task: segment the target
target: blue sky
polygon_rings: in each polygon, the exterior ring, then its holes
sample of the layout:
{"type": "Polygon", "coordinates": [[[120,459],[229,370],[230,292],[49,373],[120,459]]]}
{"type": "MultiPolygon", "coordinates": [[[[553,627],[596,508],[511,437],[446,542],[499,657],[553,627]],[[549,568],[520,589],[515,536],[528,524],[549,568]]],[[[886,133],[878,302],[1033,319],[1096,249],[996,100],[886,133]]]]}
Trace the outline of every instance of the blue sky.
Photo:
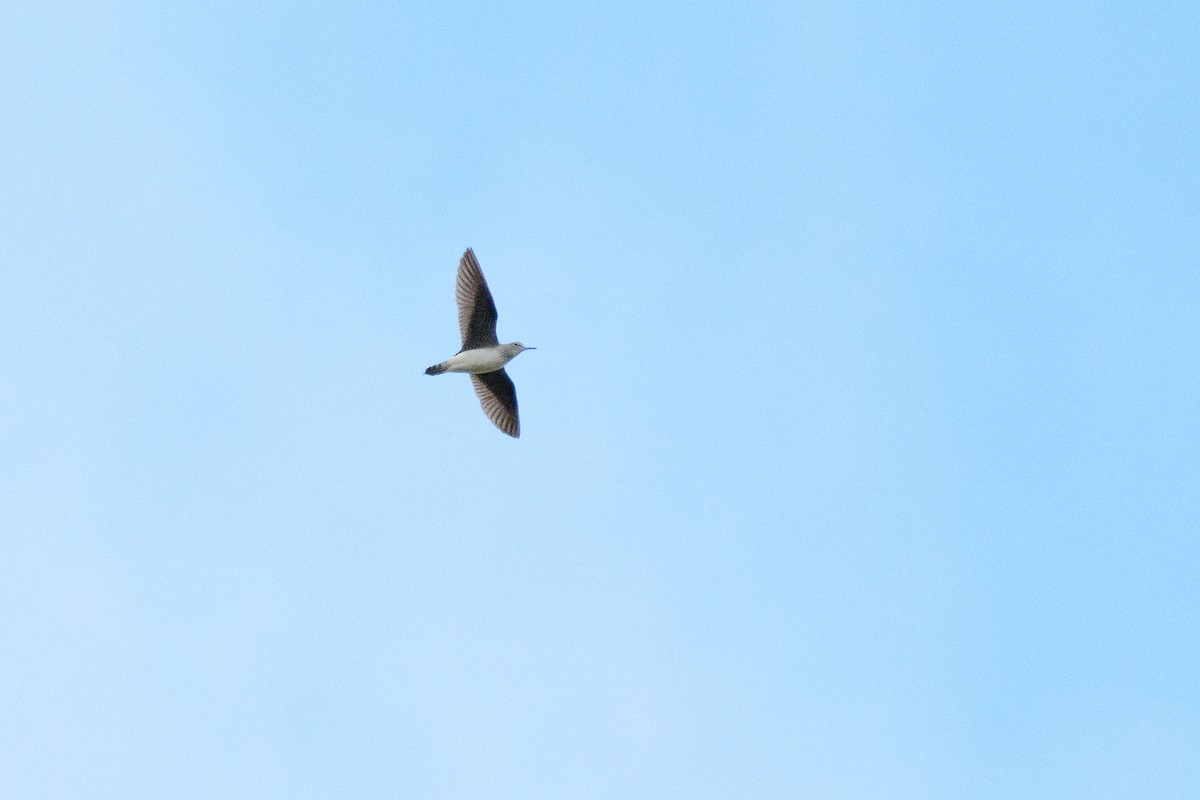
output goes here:
{"type": "Polygon", "coordinates": [[[1193,797],[1200,793],[1200,422],[1200,103],[1200,16],[1194,4],[670,4],[173,4],[47,2],[0,9],[0,694],[0,782],[12,798],[1193,797]],[[514,442],[489,425],[464,377],[421,374],[457,349],[453,273],[464,247],[474,246],[500,307],[499,336],[539,347],[512,364],[524,435],[514,442]]]}

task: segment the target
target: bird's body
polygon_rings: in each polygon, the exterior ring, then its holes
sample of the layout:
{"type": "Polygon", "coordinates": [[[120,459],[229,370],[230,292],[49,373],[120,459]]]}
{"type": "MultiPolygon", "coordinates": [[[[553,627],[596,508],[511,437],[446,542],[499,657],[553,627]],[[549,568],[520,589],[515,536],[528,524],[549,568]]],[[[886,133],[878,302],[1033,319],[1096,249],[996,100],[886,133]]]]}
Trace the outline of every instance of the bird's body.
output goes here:
{"type": "Polygon", "coordinates": [[[518,411],[515,388],[504,369],[505,365],[522,352],[530,348],[518,342],[499,344],[495,329],[497,314],[492,296],[473,252],[469,247],[460,259],[456,287],[456,297],[463,348],[450,359],[426,369],[427,376],[457,371],[469,374],[486,416],[502,431],[516,439],[520,435],[518,411]]]}
{"type": "Polygon", "coordinates": [[[525,348],[518,343],[513,343],[463,350],[443,363],[427,368],[426,374],[433,375],[445,372],[459,372],[477,374],[500,370],[517,355],[525,349],[536,349],[534,348],[525,348]]]}

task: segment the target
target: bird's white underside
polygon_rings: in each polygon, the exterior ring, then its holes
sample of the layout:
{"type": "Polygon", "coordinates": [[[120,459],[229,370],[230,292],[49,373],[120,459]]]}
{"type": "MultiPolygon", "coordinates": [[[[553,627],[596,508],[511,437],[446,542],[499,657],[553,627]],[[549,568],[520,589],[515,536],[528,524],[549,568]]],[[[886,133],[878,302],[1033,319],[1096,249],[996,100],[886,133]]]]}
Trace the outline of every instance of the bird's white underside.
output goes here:
{"type": "Polygon", "coordinates": [[[446,371],[468,373],[474,374],[492,372],[503,368],[515,355],[509,355],[499,347],[490,347],[462,351],[443,363],[446,371]]]}

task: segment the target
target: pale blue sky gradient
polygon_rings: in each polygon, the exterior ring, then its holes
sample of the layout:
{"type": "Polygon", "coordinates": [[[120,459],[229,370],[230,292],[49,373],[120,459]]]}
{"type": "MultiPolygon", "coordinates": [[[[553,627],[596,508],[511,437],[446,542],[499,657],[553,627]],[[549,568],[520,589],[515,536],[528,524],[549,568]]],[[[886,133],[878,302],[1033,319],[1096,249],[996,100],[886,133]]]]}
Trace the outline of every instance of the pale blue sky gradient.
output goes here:
{"type": "Polygon", "coordinates": [[[0,13],[0,780],[9,798],[1192,798],[1200,795],[1200,18],[1196,3],[820,4],[351,4],[50,2],[5,6],[0,13]],[[474,246],[500,307],[499,336],[539,347],[509,367],[521,400],[523,439],[510,441],[487,422],[465,377],[421,374],[457,349],[453,272],[464,247],[474,246]]]}

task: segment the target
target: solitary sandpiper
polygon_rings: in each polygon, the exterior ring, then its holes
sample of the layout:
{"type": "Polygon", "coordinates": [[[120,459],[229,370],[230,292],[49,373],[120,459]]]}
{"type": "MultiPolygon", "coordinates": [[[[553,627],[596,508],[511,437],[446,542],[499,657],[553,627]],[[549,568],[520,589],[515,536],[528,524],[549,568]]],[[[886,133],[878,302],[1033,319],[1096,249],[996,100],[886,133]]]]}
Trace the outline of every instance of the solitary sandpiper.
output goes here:
{"type": "Polygon", "coordinates": [[[462,349],[450,359],[426,369],[427,376],[449,372],[470,373],[472,383],[486,415],[503,432],[515,438],[520,436],[517,398],[514,385],[504,369],[506,364],[526,349],[536,349],[517,342],[500,345],[496,333],[497,311],[489,288],[472,249],[468,248],[461,258],[457,273],[456,294],[462,349]]]}

